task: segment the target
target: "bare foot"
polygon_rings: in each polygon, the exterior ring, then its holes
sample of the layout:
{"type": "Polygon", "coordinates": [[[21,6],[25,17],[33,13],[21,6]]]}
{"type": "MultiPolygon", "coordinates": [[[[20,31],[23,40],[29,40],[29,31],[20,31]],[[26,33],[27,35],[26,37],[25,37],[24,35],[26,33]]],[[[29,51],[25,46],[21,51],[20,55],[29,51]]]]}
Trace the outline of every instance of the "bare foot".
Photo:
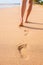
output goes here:
{"type": "Polygon", "coordinates": [[[21,26],[19,27],[23,26],[23,24],[22,22],[19,26],[21,26]]]}
{"type": "Polygon", "coordinates": [[[25,21],[25,23],[30,23],[27,21],[25,21]]]}

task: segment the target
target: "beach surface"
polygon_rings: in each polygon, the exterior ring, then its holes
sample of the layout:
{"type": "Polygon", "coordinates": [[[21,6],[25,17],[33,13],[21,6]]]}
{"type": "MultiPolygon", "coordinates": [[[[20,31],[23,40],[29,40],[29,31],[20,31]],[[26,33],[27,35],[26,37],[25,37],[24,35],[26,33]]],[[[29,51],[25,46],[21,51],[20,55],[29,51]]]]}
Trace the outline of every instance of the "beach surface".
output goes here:
{"type": "MultiPolygon", "coordinates": [[[[0,65],[43,65],[43,7],[39,5],[33,5],[33,7],[30,15],[28,19],[28,22],[30,23],[25,23],[24,21],[24,26],[23,27],[19,27],[20,21],[20,6],[18,6],[10,8],[4,8],[0,9],[0,65]],[[26,47],[21,49],[21,54],[19,53],[18,47],[21,45],[25,44],[24,45],[26,44],[27,46],[26,47]],[[23,57],[21,57],[21,55],[22,54],[23,57]]],[[[25,15],[24,18],[25,20],[25,15]]]]}

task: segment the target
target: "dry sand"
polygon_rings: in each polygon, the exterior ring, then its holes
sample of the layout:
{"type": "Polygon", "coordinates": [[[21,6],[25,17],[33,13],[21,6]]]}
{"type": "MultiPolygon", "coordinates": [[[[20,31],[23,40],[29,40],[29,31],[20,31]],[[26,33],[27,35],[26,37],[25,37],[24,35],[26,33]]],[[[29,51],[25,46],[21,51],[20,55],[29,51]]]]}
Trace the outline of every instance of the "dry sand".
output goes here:
{"type": "Polygon", "coordinates": [[[33,5],[33,8],[31,13],[28,19],[29,23],[24,23],[24,27],[21,27],[21,28],[18,26],[20,22],[20,6],[19,6],[12,8],[6,8],[0,9],[0,65],[43,65],[43,7],[42,7],[38,5],[33,5]],[[27,44],[27,47],[22,49],[21,52],[23,56],[23,59],[21,56],[18,50],[18,46],[22,44],[27,44]]]}

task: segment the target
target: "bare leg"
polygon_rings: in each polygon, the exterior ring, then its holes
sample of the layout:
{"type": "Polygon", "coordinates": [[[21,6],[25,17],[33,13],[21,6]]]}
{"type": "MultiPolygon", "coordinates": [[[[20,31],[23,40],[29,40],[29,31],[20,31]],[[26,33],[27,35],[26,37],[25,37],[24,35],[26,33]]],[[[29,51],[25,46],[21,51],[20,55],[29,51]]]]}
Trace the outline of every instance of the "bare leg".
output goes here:
{"type": "Polygon", "coordinates": [[[21,14],[21,21],[20,26],[24,25],[23,24],[23,17],[25,12],[26,6],[26,1],[28,0],[23,0],[22,3],[21,14]]]}
{"type": "Polygon", "coordinates": [[[29,0],[29,6],[27,12],[26,20],[24,21],[27,23],[28,16],[29,16],[32,9],[32,0],[29,0]]]}

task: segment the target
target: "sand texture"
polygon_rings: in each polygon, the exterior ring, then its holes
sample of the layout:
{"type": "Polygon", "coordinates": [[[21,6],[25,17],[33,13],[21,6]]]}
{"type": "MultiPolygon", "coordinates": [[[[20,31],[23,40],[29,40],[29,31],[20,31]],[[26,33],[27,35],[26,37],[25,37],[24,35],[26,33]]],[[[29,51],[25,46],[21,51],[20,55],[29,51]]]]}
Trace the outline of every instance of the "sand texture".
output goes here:
{"type": "Polygon", "coordinates": [[[33,7],[30,15],[28,19],[28,22],[30,23],[25,23],[24,21],[24,26],[23,27],[19,27],[20,21],[20,6],[15,7],[11,8],[6,8],[0,9],[0,65],[43,65],[43,7],[42,7],[39,5],[33,5],[33,7]],[[21,51],[19,53],[18,47],[21,46],[22,45],[22,47],[20,47],[21,51]],[[25,45],[26,43],[26,47],[24,46],[23,45],[25,45]]]}

